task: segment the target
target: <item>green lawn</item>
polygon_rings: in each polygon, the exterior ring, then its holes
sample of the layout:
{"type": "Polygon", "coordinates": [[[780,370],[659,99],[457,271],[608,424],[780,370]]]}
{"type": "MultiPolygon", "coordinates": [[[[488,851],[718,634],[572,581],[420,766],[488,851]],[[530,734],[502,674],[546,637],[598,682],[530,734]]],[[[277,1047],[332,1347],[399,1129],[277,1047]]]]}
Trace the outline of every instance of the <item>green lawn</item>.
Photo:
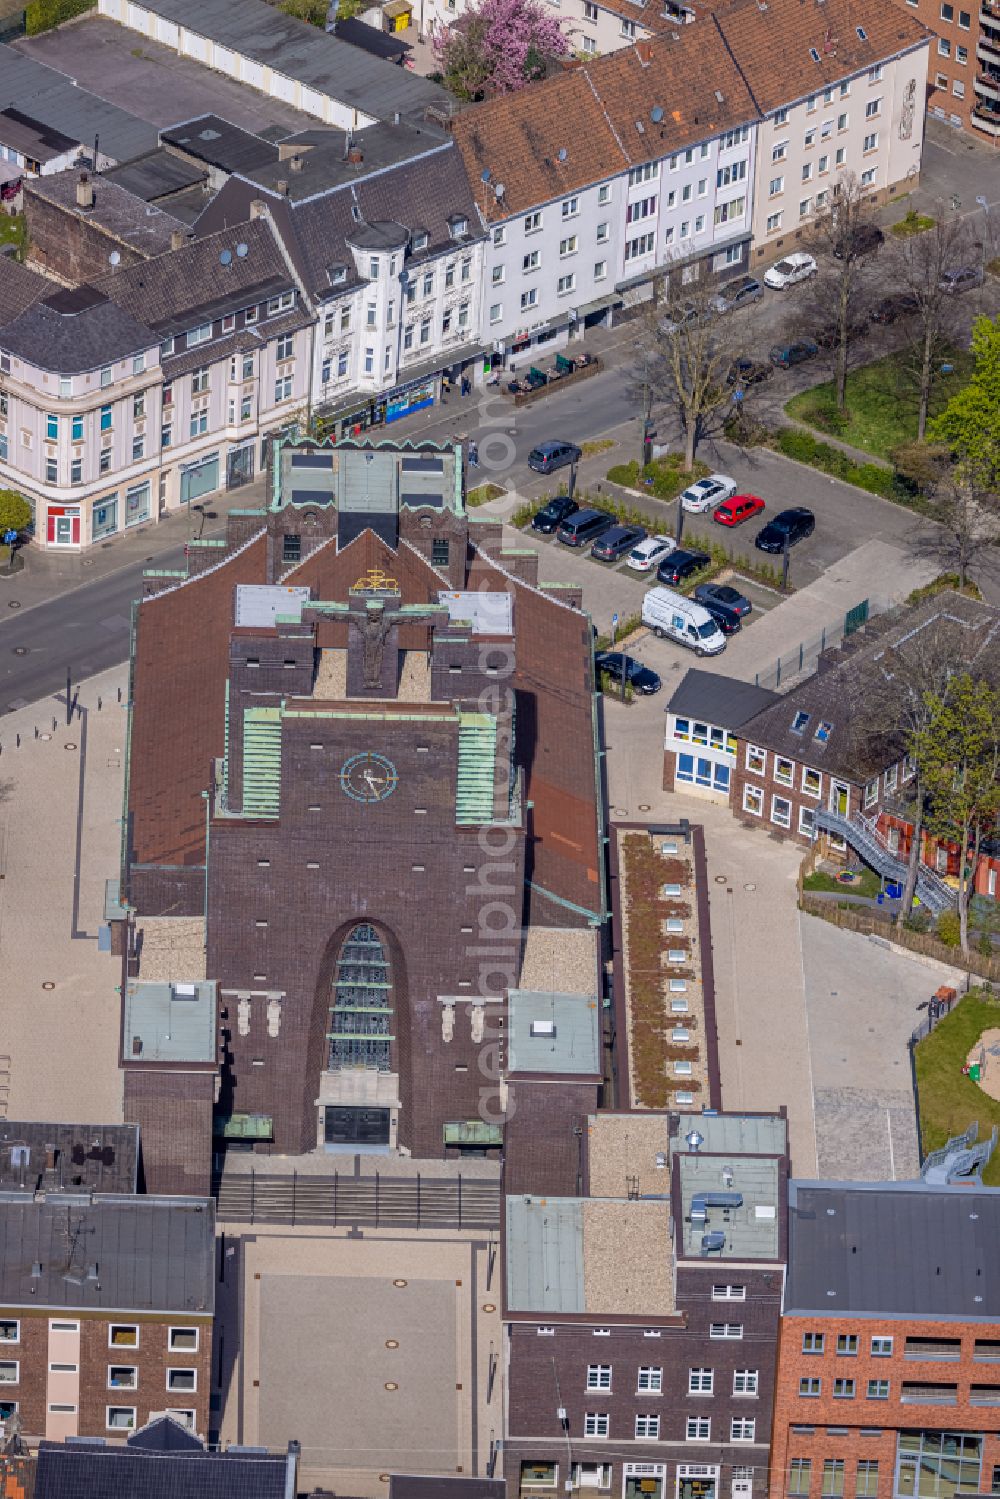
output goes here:
{"type": "Polygon", "coordinates": [[[18,258],[22,258],[26,243],[25,219],[23,214],[16,214],[12,215],[0,214],[0,245],[13,244],[17,246],[18,258]]]}
{"type": "MultiPolygon", "coordinates": [[[[955,1007],[917,1047],[915,1059],[923,1148],[925,1154],[944,1145],[949,1138],[961,1134],[973,1121],[978,1121],[980,1136],[988,1135],[994,1124],[1000,1124],[1000,1103],[993,1100],[962,1072],[968,1053],[985,1029],[1000,1026],[1000,1003],[985,1001],[974,991],[959,1002],[955,1007]]],[[[1000,1154],[998,1150],[988,1164],[982,1180],[988,1185],[1000,1185],[1000,1154]]],[[[999,1060],[991,1057],[991,1064],[996,1067],[999,1060]]]]}
{"type": "MultiPolygon", "coordinates": [[[[908,377],[904,356],[893,354],[849,373],[847,380],[847,411],[843,416],[836,411],[833,382],[826,382],[794,396],[784,406],[788,415],[816,429],[882,458],[888,458],[894,448],[916,438],[918,398],[913,379],[908,377]]],[[[968,380],[973,364],[971,351],[960,351],[947,356],[954,367],[952,374],[936,374],[931,396],[930,413],[934,416],[968,380]]]]}
{"type": "Polygon", "coordinates": [[[824,871],[817,871],[805,877],[802,888],[806,891],[825,892],[838,892],[843,894],[871,898],[876,898],[882,888],[880,878],[872,869],[864,868],[859,871],[862,881],[857,885],[849,885],[840,881],[834,876],[824,871]]]}
{"type": "Polygon", "coordinates": [[[892,233],[898,237],[907,237],[930,230],[934,227],[936,220],[931,216],[918,213],[915,209],[909,209],[903,218],[892,226],[892,233]]]}

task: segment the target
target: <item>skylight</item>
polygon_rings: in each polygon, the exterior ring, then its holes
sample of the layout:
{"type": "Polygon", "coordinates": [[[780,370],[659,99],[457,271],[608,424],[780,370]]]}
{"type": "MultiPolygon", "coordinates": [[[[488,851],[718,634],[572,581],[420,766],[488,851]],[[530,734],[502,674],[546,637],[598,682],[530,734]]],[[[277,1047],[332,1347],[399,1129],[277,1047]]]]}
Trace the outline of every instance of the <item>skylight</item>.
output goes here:
{"type": "Polygon", "coordinates": [[[867,34],[862,26],[857,26],[856,31],[858,36],[861,41],[867,41],[867,34]]]}
{"type": "Polygon", "coordinates": [[[795,713],[791,726],[791,732],[798,735],[802,735],[812,715],[804,710],[800,710],[795,713]]]}
{"type": "Polygon", "coordinates": [[[826,721],[821,721],[816,729],[814,737],[816,741],[822,744],[826,744],[832,732],[833,726],[832,722],[826,721]]]}
{"type": "Polygon", "coordinates": [[[820,55],[817,49],[813,48],[809,48],[809,54],[812,60],[818,64],[820,61],[820,55]]]}

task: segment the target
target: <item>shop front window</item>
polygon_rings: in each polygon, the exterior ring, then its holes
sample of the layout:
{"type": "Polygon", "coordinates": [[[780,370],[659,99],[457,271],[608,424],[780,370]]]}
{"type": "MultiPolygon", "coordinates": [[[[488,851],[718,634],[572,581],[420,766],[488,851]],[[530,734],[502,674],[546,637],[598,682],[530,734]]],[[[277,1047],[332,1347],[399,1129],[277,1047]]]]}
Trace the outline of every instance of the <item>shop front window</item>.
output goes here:
{"type": "Polygon", "coordinates": [[[96,540],[116,533],[118,529],[118,497],[117,493],[97,502],[93,505],[92,516],[92,539],[96,540]]]}
{"type": "Polygon", "coordinates": [[[983,1440],[982,1435],[956,1432],[923,1430],[904,1430],[899,1433],[894,1492],[898,1499],[949,1499],[957,1492],[974,1493],[979,1491],[983,1440]]]}

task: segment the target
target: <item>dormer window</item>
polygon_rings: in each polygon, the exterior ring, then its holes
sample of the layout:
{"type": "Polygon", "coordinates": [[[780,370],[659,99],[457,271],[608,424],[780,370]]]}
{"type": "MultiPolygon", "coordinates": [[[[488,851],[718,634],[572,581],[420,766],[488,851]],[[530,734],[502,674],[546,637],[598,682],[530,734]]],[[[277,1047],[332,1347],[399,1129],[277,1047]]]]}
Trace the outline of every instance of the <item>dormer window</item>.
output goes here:
{"type": "Polygon", "coordinates": [[[468,218],[463,216],[452,216],[449,220],[449,227],[451,234],[454,239],[458,239],[467,234],[469,225],[468,218]]]}
{"type": "Polygon", "coordinates": [[[328,269],[328,280],[331,285],[341,285],[346,281],[347,275],[347,270],[345,265],[334,265],[328,269]]]}
{"type": "Polygon", "coordinates": [[[811,714],[802,710],[798,710],[794,715],[791,726],[791,732],[797,735],[803,735],[810,720],[811,714]]]}
{"type": "Polygon", "coordinates": [[[189,349],[210,340],[212,336],[212,323],[209,322],[188,331],[186,338],[186,344],[189,349]]]}
{"type": "Polygon", "coordinates": [[[822,744],[827,743],[832,732],[833,726],[832,722],[826,721],[821,721],[815,732],[815,740],[822,744]]]}
{"type": "Polygon", "coordinates": [[[429,233],[425,230],[416,230],[413,234],[411,243],[413,251],[420,251],[426,249],[429,243],[429,233]]]}
{"type": "Polygon", "coordinates": [[[294,305],[295,295],[293,289],[282,293],[276,297],[270,298],[267,303],[267,311],[269,316],[291,309],[294,305]]]}

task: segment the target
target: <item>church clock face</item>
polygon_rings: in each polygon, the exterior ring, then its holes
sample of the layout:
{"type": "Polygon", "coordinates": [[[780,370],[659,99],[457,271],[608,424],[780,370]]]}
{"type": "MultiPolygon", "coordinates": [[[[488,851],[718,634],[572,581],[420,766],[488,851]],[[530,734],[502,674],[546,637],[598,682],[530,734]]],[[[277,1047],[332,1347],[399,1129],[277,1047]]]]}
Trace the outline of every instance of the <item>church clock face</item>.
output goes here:
{"type": "Polygon", "coordinates": [[[397,787],[399,778],[395,767],[387,757],[376,752],[368,751],[351,756],[343,765],[340,772],[340,783],[342,791],[350,798],[361,803],[368,804],[385,801],[397,787]]]}

